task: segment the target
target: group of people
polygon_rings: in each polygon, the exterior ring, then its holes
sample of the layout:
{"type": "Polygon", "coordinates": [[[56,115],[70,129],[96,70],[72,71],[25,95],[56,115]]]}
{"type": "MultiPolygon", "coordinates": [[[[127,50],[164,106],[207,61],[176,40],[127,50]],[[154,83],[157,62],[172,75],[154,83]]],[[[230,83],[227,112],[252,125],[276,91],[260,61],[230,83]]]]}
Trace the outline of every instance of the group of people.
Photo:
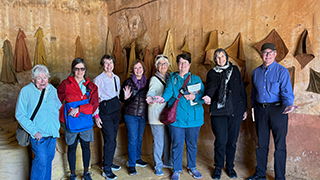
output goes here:
{"type": "MultiPolygon", "coordinates": [[[[217,49],[214,54],[215,65],[207,74],[206,89],[200,77],[190,73],[191,57],[187,54],[181,54],[177,56],[176,61],[179,70],[170,74],[167,71],[170,64],[168,58],[163,55],[158,55],[155,60],[156,73],[148,80],[145,74],[146,68],[142,60],[135,60],[130,67],[130,77],[125,80],[120,88],[120,79],[113,71],[116,62],[113,56],[104,55],[99,62],[104,71],[91,82],[86,76],[87,68],[85,61],[79,57],[72,61],[70,76],[62,82],[56,90],[48,81],[50,75],[48,69],[42,65],[36,65],[32,70],[32,82],[21,89],[16,108],[16,117],[20,125],[30,134],[31,146],[35,155],[32,162],[31,179],[51,179],[52,161],[54,157],[56,140],[59,136],[60,122],[64,130],[65,140],[68,147],[67,155],[71,174],[69,180],[75,180],[76,149],[79,142],[81,146],[84,170],[83,179],[88,180],[92,179],[89,172],[90,153],[90,142],[94,141],[92,125],[86,118],[90,116],[101,130],[104,138],[103,155],[103,176],[110,180],[118,178],[113,172],[122,168],[112,163],[116,147],[121,110],[121,102],[123,102],[122,111],[127,130],[128,142],[128,167],[129,175],[137,175],[136,166],[145,167],[149,165],[141,159],[141,149],[144,130],[148,121],[151,128],[153,139],[153,162],[155,174],[159,176],[164,175],[162,168],[173,168],[172,180],[179,180],[182,170],[183,150],[186,143],[187,157],[187,172],[197,180],[203,177],[196,167],[197,143],[200,129],[204,122],[204,113],[203,104],[210,105],[211,128],[215,136],[214,149],[214,163],[215,169],[212,175],[212,179],[221,179],[222,168],[226,167],[226,173],[231,178],[237,178],[237,174],[234,168],[236,145],[242,120],[247,119],[247,94],[238,68],[229,61],[227,52],[222,49],[217,49]],[[170,107],[178,100],[175,123],[164,125],[160,120],[161,112],[166,106],[170,107]],[[33,121],[29,119],[37,104],[41,93],[44,92],[43,101],[33,121]],[[79,122],[87,125],[79,128],[79,122]]],[[[288,114],[296,108],[293,104],[294,97],[288,71],[274,60],[277,54],[275,44],[267,43],[262,46],[260,55],[264,63],[255,69],[252,76],[252,83],[251,104],[254,109],[256,118],[255,122],[258,139],[258,146],[256,150],[257,162],[256,172],[246,180],[261,180],[266,179],[266,170],[270,133],[272,131],[275,144],[275,175],[277,180],[285,179],[286,139],[288,120],[288,114]]]]}

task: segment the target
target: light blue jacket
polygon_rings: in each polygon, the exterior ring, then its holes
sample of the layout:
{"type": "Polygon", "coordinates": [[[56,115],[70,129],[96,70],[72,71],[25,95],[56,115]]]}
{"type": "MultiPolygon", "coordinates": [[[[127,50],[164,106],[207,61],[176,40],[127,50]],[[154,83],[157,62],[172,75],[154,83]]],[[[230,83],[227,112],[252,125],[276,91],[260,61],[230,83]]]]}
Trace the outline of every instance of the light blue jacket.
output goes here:
{"type": "Polygon", "coordinates": [[[59,133],[60,126],[59,117],[59,110],[62,105],[57,95],[57,90],[49,83],[46,89],[42,103],[32,122],[30,119],[38,103],[41,93],[32,82],[22,88],[19,95],[16,107],[15,116],[18,121],[23,128],[30,134],[33,139],[35,134],[39,131],[42,135],[44,137],[52,136],[57,138],[60,134],[59,133]]]}
{"type": "MultiPolygon", "coordinates": [[[[175,121],[172,125],[172,126],[184,128],[193,127],[198,127],[203,125],[204,121],[204,110],[202,106],[204,102],[202,99],[205,89],[200,77],[192,74],[190,79],[188,82],[187,86],[196,84],[200,83],[201,84],[201,88],[198,95],[197,93],[195,98],[196,99],[192,101],[197,103],[198,104],[192,106],[190,105],[190,101],[185,99],[184,96],[181,96],[177,109],[176,123],[175,121]]],[[[179,92],[183,85],[185,80],[190,73],[190,72],[186,74],[183,78],[179,76],[178,72],[175,72],[171,73],[170,78],[168,79],[166,87],[162,96],[168,104],[169,107],[173,105],[179,94],[179,92]]]]}

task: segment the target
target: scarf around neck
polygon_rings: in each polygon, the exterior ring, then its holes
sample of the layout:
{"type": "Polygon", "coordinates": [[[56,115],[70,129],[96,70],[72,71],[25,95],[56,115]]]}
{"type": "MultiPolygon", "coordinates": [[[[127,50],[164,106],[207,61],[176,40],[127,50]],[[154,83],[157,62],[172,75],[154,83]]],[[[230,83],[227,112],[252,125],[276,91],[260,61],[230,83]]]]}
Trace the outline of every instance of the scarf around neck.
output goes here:
{"type": "Polygon", "coordinates": [[[144,74],[140,80],[139,81],[134,73],[131,77],[133,81],[138,89],[139,91],[140,89],[145,87],[147,83],[147,79],[145,75],[144,74]]]}
{"type": "Polygon", "coordinates": [[[165,77],[158,71],[156,71],[155,76],[159,77],[165,84],[166,82],[166,81],[169,77],[169,72],[168,74],[167,72],[165,77]]]}
{"type": "Polygon", "coordinates": [[[220,87],[218,92],[218,96],[217,109],[220,109],[225,107],[227,96],[227,89],[228,83],[232,74],[233,69],[232,67],[232,63],[228,61],[227,62],[224,66],[222,66],[216,65],[213,69],[216,73],[220,73],[221,75],[221,79],[219,87],[220,87]]]}

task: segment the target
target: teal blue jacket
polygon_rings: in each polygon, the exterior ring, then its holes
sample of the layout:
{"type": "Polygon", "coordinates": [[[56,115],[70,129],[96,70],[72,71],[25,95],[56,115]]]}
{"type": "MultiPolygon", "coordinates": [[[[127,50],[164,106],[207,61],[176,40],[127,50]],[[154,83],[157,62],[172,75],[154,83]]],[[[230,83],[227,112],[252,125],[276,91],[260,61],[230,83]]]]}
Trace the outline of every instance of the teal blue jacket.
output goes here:
{"type": "Polygon", "coordinates": [[[20,92],[19,95],[16,107],[15,116],[19,123],[31,136],[33,139],[35,134],[39,131],[43,137],[47,137],[51,136],[57,139],[60,135],[59,131],[60,127],[59,116],[59,110],[61,106],[61,103],[58,97],[56,88],[55,88],[49,83],[47,87],[40,107],[32,122],[30,119],[31,116],[38,103],[40,97],[41,91],[37,89],[33,83],[29,83],[29,84],[23,87],[20,92]]]}
{"type": "MultiPolygon", "coordinates": [[[[176,121],[170,125],[177,127],[185,128],[202,126],[204,122],[204,110],[202,106],[204,102],[202,99],[205,89],[200,77],[192,74],[188,82],[187,86],[194,85],[200,83],[201,88],[198,92],[193,102],[198,103],[195,105],[191,105],[189,100],[186,100],[182,95],[177,108],[177,112],[176,121]]],[[[182,87],[185,80],[190,73],[190,72],[186,74],[183,78],[179,76],[178,72],[172,72],[170,77],[167,81],[166,87],[162,96],[168,104],[169,107],[173,105],[179,94],[179,92],[182,87]]]]}

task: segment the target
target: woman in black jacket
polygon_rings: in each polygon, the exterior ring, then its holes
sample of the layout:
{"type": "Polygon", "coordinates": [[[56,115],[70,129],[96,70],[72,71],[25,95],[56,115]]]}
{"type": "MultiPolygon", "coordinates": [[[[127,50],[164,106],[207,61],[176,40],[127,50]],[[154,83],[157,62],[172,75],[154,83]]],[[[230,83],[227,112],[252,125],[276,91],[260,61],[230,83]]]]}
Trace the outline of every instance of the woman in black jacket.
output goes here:
{"type": "Polygon", "coordinates": [[[214,148],[215,156],[214,160],[215,162],[215,170],[211,177],[214,179],[221,179],[221,170],[224,166],[224,159],[226,156],[226,173],[231,178],[237,178],[237,175],[234,169],[234,160],[236,148],[236,143],[238,138],[241,122],[246,119],[247,115],[246,108],[247,110],[247,98],[246,91],[237,66],[232,65],[228,60],[228,54],[222,49],[217,49],[214,54],[215,67],[208,72],[207,77],[207,82],[206,94],[203,98],[206,104],[210,105],[210,113],[212,130],[216,138],[214,143],[215,149],[214,148]]]}
{"type": "Polygon", "coordinates": [[[131,76],[123,82],[120,93],[120,99],[125,103],[123,107],[124,109],[124,117],[127,129],[128,137],[128,151],[129,171],[129,175],[133,175],[138,174],[134,166],[146,167],[147,163],[141,160],[141,154],[142,138],[144,130],[146,125],[147,111],[147,107],[146,96],[148,89],[148,82],[146,77],[144,74],[146,70],[144,63],[140,60],[135,60],[130,68],[130,72],[131,76]]]}

